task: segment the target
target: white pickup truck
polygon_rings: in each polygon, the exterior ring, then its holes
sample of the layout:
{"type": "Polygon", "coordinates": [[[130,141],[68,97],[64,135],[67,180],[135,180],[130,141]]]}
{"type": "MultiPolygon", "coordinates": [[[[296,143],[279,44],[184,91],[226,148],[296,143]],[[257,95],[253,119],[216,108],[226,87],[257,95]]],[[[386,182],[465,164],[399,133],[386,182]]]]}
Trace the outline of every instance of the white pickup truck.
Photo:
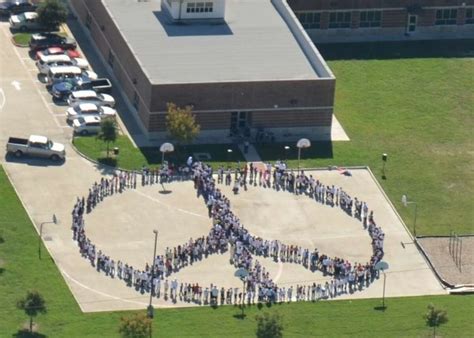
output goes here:
{"type": "Polygon", "coordinates": [[[65,160],[65,146],[62,144],[54,142],[50,140],[45,136],[31,135],[28,139],[24,139],[20,138],[10,137],[7,143],[6,147],[6,151],[13,154],[17,157],[21,157],[25,155],[28,155],[36,157],[48,158],[54,161],[65,160]]]}

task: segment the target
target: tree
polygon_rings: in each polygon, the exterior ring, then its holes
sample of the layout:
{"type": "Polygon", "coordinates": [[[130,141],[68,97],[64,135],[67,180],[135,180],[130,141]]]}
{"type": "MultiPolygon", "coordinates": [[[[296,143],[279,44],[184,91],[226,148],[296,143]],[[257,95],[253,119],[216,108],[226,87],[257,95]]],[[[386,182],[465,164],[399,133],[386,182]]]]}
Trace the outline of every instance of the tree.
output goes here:
{"type": "Polygon", "coordinates": [[[434,304],[429,304],[428,306],[428,310],[424,317],[428,326],[433,327],[433,337],[436,337],[436,328],[441,325],[447,322],[448,322],[448,318],[447,313],[445,310],[435,308],[434,304]]]}
{"type": "Polygon", "coordinates": [[[68,13],[67,9],[63,2],[59,0],[46,0],[41,2],[37,10],[38,16],[38,22],[50,30],[54,30],[58,28],[57,27],[66,22],[68,13]]]}
{"type": "Polygon", "coordinates": [[[117,138],[117,130],[115,120],[108,118],[101,120],[101,130],[98,136],[97,137],[106,143],[107,151],[107,157],[109,157],[109,146],[111,142],[115,142],[117,138]]]}
{"type": "Polygon", "coordinates": [[[24,310],[26,314],[30,317],[30,333],[33,329],[33,318],[37,316],[40,313],[46,313],[46,308],[45,301],[41,294],[40,295],[38,291],[32,290],[27,292],[26,298],[20,299],[17,303],[17,308],[24,310]]]}
{"type": "Polygon", "coordinates": [[[178,143],[182,143],[187,144],[192,142],[196,138],[200,131],[200,126],[195,122],[195,117],[192,113],[192,107],[187,105],[184,109],[179,107],[173,103],[167,103],[167,109],[168,113],[166,117],[166,126],[168,131],[172,138],[176,140],[178,143]]]}
{"type": "Polygon", "coordinates": [[[262,315],[256,316],[257,322],[257,327],[256,336],[259,338],[281,338],[283,335],[283,329],[284,329],[282,321],[282,317],[277,311],[271,315],[267,312],[262,315]]]}
{"type": "Polygon", "coordinates": [[[143,338],[151,336],[151,330],[152,320],[147,317],[145,313],[140,313],[127,317],[122,317],[120,325],[119,332],[123,337],[128,338],[143,338]]]}

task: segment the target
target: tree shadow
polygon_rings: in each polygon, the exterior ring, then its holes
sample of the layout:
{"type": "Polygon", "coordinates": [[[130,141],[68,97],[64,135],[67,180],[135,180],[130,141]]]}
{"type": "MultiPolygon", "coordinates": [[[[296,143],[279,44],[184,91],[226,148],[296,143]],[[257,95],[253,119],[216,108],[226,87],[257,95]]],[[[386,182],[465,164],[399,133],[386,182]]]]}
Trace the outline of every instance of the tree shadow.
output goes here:
{"type": "Polygon", "coordinates": [[[101,164],[110,166],[115,167],[117,166],[117,160],[116,158],[108,157],[100,157],[102,158],[98,158],[98,162],[101,164]]]}
{"type": "Polygon", "coordinates": [[[21,338],[46,338],[47,336],[43,334],[36,332],[30,332],[29,330],[23,329],[22,330],[18,330],[15,334],[12,335],[12,337],[21,338]]]}
{"type": "Polygon", "coordinates": [[[374,310],[379,311],[385,312],[385,311],[387,308],[387,306],[377,305],[379,306],[375,306],[374,309],[374,310]]]}

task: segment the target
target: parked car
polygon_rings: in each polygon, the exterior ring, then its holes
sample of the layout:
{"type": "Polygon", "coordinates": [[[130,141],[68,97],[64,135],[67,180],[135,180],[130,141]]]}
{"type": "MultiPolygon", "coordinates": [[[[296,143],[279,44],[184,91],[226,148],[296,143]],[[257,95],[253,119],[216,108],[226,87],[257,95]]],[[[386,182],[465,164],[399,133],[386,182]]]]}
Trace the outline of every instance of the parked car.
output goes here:
{"type": "Polygon", "coordinates": [[[114,98],[110,95],[96,92],[92,90],[81,90],[77,91],[72,91],[68,99],[68,104],[71,106],[75,106],[84,103],[91,103],[95,104],[99,106],[106,106],[113,107],[115,106],[115,102],[114,98]]]}
{"type": "Polygon", "coordinates": [[[87,70],[89,67],[87,60],[80,58],[75,58],[71,59],[68,55],[62,54],[58,55],[54,55],[46,56],[42,55],[36,62],[37,67],[40,73],[47,75],[51,67],[64,66],[75,66],[83,70],[87,70]]]}
{"type": "Polygon", "coordinates": [[[9,16],[26,12],[35,12],[37,8],[37,6],[31,3],[27,0],[10,0],[6,1],[0,2],[0,16],[9,16]]]}
{"type": "Polygon", "coordinates": [[[40,59],[36,61],[36,65],[40,73],[43,74],[47,75],[51,67],[68,66],[73,66],[71,62],[71,59],[66,55],[54,55],[50,56],[42,56],[40,59]]]}
{"type": "Polygon", "coordinates": [[[60,79],[69,78],[82,77],[95,80],[98,76],[95,72],[87,70],[83,70],[78,67],[74,66],[55,66],[50,68],[47,75],[47,86],[52,86],[52,84],[60,79]]]}
{"type": "Polygon", "coordinates": [[[73,123],[74,133],[82,135],[86,135],[99,133],[101,129],[101,118],[98,116],[82,116],[73,120],[73,123]]]}
{"type": "Polygon", "coordinates": [[[56,98],[60,100],[65,100],[69,96],[72,91],[85,90],[93,90],[99,93],[110,93],[111,91],[112,85],[109,79],[105,78],[98,79],[92,80],[86,77],[66,79],[60,82],[53,83],[51,90],[51,94],[56,98]]]}
{"type": "Polygon", "coordinates": [[[116,110],[107,106],[97,106],[96,104],[88,103],[83,103],[73,107],[69,107],[66,112],[68,122],[80,117],[85,116],[98,116],[102,118],[115,118],[116,114],[116,110]]]}
{"type": "Polygon", "coordinates": [[[32,135],[27,139],[12,137],[9,138],[6,147],[6,151],[13,154],[17,157],[21,157],[27,155],[38,157],[49,158],[55,161],[65,158],[65,146],[62,144],[54,142],[44,136],[32,135]]]}
{"type": "Polygon", "coordinates": [[[40,59],[43,54],[45,56],[67,54],[70,58],[77,58],[81,57],[80,52],[74,49],[66,49],[59,47],[51,47],[46,49],[36,52],[35,59],[40,59]]]}
{"type": "Polygon", "coordinates": [[[46,28],[37,21],[38,14],[35,12],[25,12],[16,15],[12,15],[9,20],[11,30],[29,31],[27,30],[41,30],[46,28]]]}
{"type": "Polygon", "coordinates": [[[66,37],[53,33],[39,33],[32,35],[29,44],[30,50],[35,52],[39,50],[45,49],[51,47],[60,47],[64,49],[76,49],[77,45],[76,41],[72,38],[66,37]]]}

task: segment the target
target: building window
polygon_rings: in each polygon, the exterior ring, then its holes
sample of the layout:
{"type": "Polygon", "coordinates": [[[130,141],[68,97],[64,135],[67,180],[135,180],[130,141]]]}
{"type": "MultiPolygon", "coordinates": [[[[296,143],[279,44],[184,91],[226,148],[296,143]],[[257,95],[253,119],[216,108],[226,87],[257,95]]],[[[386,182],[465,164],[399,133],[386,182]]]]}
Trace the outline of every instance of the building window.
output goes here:
{"type": "Polygon", "coordinates": [[[195,11],[195,3],[187,3],[187,7],[186,12],[189,13],[194,13],[195,11]]]}
{"type": "Polygon", "coordinates": [[[213,12],[213,2],[188,2],[187,5],[186,12],[189,13],[198,13],[209,12],[213,12]]]}
{"type": "Polygon", "coordinates": [[[297,12],[296,15],[304,29],[320,29],[321,13],[315,12],[297,12]]]}
{"type": "Polygon", "coordinates": [[[92,22],[92,17],[88,11],[86,18],[86,22],[85,23],[86,26],[90,31],[92,22]]]}
{"type": "Polygon", "coordinates": [[[115,57],[112,51],[110,49],[109,52],[107,61],[111,68],[115,67],[114,66],[115,57]]]}
{"type": "Polygon", "coordinates": [[[329,28],[350,28],[351,24],[352,13],[350,12],[331,12],[329,16],[329,28]]]}
{"type": "Polygon", "coordinates": [[[382,12],[380,11],[361,11],[360,14],[360,27],[380,27],[381,25],[382,12]]]}
{"type": "Polygon", "coordinates": [[[204,11],[207,12],[213,12],[213,3],[211,2],[206,2],[205,5],[204,11]]]}
{"type": "Polygon", "coordinates": [[[456,23],[457,13],[457,9],[440,9],[436,11],[436,19],[435,24],[438,25],[455,25],[456,23]]]}
{"type": "Polygon", "coordinates": [[[466,9],[465,20],[465,24],[474,24],[474,8],[468,8],[466,9]]]}
{"type": "Polygon", "coordinates": [[[133,105],[138,112],[139,106],[139,97],[137,92],[135,90],[133,100],[133,105]]]}
{"type": "Polygon", "coordinates": [[[200,2],[197,2],[196,5],[196,12],[200,13],[204,12],[204,3],[200,2]]]}

